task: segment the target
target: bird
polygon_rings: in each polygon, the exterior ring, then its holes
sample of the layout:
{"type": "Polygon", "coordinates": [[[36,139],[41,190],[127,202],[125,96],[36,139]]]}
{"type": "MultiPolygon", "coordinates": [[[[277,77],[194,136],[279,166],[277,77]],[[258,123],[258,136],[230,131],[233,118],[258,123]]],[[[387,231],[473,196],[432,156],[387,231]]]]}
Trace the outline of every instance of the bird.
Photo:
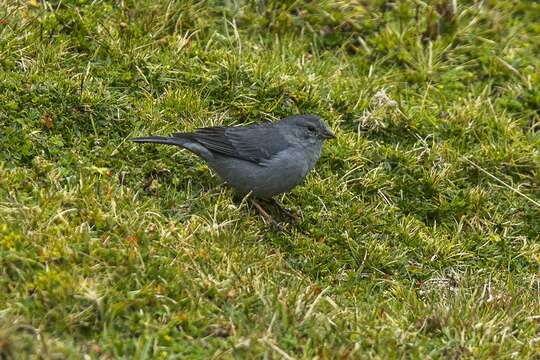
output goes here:
{"type": "Polygon", "coordinates": [[[278,224],[255,199],[270,200],[284,210],[272,197],[289,191],[302,182],[313,168],[320,157],[324,141],[337,137],[323,119],[316,115],[305,114],[289,116],[275,122],[237,126],[218,126],[199,128],[191,132],[180,132],[167,136],[149,136],[130,138],[134,143],[153,143],[177,146],[188,150],[205,160],[210,168],[215,171],[222,180],[241,195],[248,196],[251,202],[266,220],[277,226],[278,224]]]}

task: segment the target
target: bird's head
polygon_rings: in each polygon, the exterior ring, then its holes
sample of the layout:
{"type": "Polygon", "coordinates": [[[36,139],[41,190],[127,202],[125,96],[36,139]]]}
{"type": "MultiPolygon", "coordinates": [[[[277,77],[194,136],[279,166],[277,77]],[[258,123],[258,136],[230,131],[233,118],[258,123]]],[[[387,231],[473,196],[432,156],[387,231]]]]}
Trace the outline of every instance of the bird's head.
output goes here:
{"type": "Polygon", "coordinates": [[[315,115],[298,115],[294,116],[291,116],[284,119],[280,122],[280,126],[283,126],[290,134],[303,141],[310,143],[320,143],[326,140],[335,138],[336,136],[324,121],[319,117],[315,115]]]}

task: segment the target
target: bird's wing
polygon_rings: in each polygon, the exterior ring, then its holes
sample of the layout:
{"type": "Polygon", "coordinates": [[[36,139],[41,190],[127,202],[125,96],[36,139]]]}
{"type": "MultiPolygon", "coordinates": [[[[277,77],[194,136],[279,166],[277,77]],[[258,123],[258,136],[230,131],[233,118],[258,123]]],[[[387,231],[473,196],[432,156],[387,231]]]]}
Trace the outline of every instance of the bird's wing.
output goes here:
{"type": "Polygon", "coordinates": [[[192,133],[177,133],[173,135],[176,137],[188,138],[198,142],[211,151],[228,156],[233,157],[260,164],[265,160],[269,159],[276,154],[288,147],[288,143],[279,132],[270,125],[253,125],[244,127],[215,127],[201,128],[192,133]]]}

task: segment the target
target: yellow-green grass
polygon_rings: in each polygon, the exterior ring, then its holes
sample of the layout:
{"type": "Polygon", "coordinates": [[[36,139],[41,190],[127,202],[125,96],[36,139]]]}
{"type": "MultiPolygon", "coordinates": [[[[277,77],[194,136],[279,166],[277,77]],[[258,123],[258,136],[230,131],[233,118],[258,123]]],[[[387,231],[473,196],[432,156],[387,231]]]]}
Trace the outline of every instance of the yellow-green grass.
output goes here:
{"type": "Polygon", "coordinates": [[[91,358],[443,358],[531,358],[540,351],[540,110],[540,4],[532,1],[458,1],[455,14],[450,1],[437,6],[419,1],[83,1],[1,1],[0,11],[0,357],[91,358]],[[278,199],[302,217],[289,234],[273,230],[194,156],[177,148],[129,143],[128,137],[190,130],[196,127],[260,122],[300,113],[314,113],[324,117],[337,134],[304,184],[278,199]]]}

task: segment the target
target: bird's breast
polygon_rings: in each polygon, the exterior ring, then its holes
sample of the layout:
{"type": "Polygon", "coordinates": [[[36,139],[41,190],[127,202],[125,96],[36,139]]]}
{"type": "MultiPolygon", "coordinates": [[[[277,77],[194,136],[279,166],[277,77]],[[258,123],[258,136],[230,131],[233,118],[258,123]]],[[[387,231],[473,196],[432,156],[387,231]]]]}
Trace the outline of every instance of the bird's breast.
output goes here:
{"type": "Polygon", "coordinates": [[[282,193],[287,192],[303,181],[315,163],[311,157],[307,156],[302,148],[290,148],[277,153],[270,158],[263,161],[259,164],[235,158],[222,158],[215,162],[212,167],[220,176],[224,180],[235,189],[241,193],[247,193],[252,192],[254,196],[263,197],[270,197],[282,193]]]}

